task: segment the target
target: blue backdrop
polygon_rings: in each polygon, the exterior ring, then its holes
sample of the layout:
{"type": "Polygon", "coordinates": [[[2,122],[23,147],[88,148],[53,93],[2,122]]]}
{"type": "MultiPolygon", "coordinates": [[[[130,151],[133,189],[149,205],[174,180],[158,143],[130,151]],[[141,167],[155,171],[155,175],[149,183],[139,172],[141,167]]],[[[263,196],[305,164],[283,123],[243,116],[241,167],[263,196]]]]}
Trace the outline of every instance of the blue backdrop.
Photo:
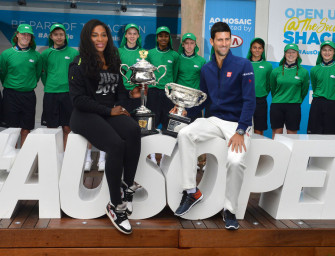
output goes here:
{"type": "Polygon", "coordinates": [[[70,46],[74,47],[78,47],[80,39],[80,33],[84,24],[91,19],[98,19],[108,24],[111,29],[115,45],[118,47],[122,39],[124,28],[128,23],[135,23],[140,27],[140,31],[142,38],[142,46],[147,49],[155,48],[155,32],[157,27],[162,26],[167,26],[171,29],[171,34],[180,34],[181,28],[181,18],[175,18],[135,16],[92,14],[84,14],[45,12],[12,11],[7,10],[0,10],[0,29],[9,41],[19,24],[26,23],[30,24],[33,28],[35,35],[36,44],[39,46],[48,45],[47,39],[51,25],[57,22],[64,24],[70,40],[70,46]]]}

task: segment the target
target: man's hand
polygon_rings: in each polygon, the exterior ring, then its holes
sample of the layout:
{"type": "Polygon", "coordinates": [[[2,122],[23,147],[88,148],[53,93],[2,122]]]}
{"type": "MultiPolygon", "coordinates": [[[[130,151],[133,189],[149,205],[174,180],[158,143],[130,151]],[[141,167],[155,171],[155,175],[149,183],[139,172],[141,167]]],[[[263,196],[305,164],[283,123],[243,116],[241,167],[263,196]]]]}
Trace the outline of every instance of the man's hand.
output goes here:
{"type": "MultiPolygon", "coordinates": [[[[178,107],[176,104],[169,112],[169,113],[174,114],[176,114],[178,111],[177,107],[178,109],[178,107]]],[[[187,112],[188,111],[184,110],[183,109],[182,116],[187,116],[187,112]]]]}
{"type": "Polygon", "coordinates": [[[130,116],[130,115],[126,109],[121,106],[115,106],[117,107],[113,107],[111,111],[111,116],[124,115],[130,116]]]}
{"type": "Polygon", "coordinates": [[[242,153],[242,146],[244,149],[246,153],[246,147],[244,141],[244,135],[240,135],[236,133],[230,139],[228,143],[228,147],[232,146],[231,147],[231,151],[233,152],[234,150],[237,154],[238,152],[242,153]]]}
{"type": "MultiPolygon", "coordinates": [[[[130,97],[133,98],[140,98],[141,96],[141,86],[137,86],[131,91],[130,92],[130,97]]],[[[148,86],[146,84],[145,87],[144,95],[147,95],[148,90],[148,86]]]]}

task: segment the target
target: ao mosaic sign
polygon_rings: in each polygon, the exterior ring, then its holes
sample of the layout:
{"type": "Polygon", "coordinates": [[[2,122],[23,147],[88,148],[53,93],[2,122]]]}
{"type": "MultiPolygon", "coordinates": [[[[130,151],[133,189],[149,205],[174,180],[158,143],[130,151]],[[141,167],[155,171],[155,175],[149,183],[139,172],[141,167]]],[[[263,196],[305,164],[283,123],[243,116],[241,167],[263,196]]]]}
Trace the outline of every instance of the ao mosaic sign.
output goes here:
{"type": "MultiPolygon", "coordinates": [[[[104,215],[104,209],[109,199],[108,187],[105,176],[97,189],[88,189],[83,184],[83,169],[87,147],[87,141],[79,135],[69,134],[66,152],[63,152],[62,129],[38,129],[29,134],[23,147],[19,150],[15,149],[20,129],[12,128],[0,132],[0,171],[0,214],[0,218],[10,218],[19,200],[39,200],[39,218],[61,218],[61,210],[73,218],[86,219],[96,218],[104,215]],[[5,171],[10,168],[10,172],[5,171]]],[[[246,162],[247,167],[239,201],[238,219],[244,217],[250,193],[261,193],[260,206],[276,219],[335,219],[335,201],[332,197],[335,193],[335,136],[280,135],[273,140],[254,134],[246,162]]],[[[135,193],[132,219],[144,219],[157,215],[167,204],[173,212],[178,207],[181,197],[181,161],[176,139],[165,135],[158,134],[142,138],[142,150],[135,180],[144,187],[135,193]],[[166,155],[160,168],[147,159],[149,153],[162,153],[166,155]]],[[[224,140],[216,139],[199,144],[198,154],[207,153],[207,163],[205,172],[199,186],[204,195],[203,201],[195,206],[193,210],[182,217],[191,220],[209,218],[222,210],[225,192],[226,160],[225,154],[228,149],[224,140]]]]}

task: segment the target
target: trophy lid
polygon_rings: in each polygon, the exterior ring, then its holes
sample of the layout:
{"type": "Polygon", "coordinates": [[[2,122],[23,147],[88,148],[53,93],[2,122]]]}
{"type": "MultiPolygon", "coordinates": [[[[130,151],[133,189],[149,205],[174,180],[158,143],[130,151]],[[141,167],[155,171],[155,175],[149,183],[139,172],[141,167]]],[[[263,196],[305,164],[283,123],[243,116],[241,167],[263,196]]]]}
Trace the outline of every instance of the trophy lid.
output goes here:
{"type": "Polygon", "coordinates": [[[139,50],[140,58],[142,59],[133,65],[131,67],[132,70],[145,71],[152,71],[156,70],[156,67],[144,59],[148,58],[147,57],[148,53],[149,52],[145,50],[141,50],[140,52],[139,50]]]}

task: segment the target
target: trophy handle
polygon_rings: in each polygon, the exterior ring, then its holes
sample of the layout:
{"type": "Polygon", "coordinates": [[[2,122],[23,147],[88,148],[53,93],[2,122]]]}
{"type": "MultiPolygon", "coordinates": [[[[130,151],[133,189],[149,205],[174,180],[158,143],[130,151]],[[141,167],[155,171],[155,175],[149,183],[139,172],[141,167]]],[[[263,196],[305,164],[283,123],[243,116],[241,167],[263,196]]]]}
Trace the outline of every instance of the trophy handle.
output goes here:
{"type": "Polygon", "coordinates": [[[207,98],[207,94],[203,92],[202,93],[199,98],[200,98],[200,101],[196,103],[195,107],[196,106],[198,106],[202,104],[207,98]]]}
{"type": "Polygon", "coordinates": [[[123,74],[123,70],[122,67],[125,66],[127,67],[127,70],[124,70],[127,72],[129,70],[129,66],[126,64],[121,64],[120,67],[120,72],[122,76],[126,79],[128,83],[130,83],[128,79],[124,73],[123,74]]]}
{"type": "Polygon", "coordinates": [[[162,67],[164,67],[165,71],[163,75],[157,80],[157,83],[159,83],[159,82],[165,75],[167,71],[166,66],[165,65],[161,65],[157,67],[157,71],[159,72],[159,68],[162,67]]]}
{"type": "Polygon", "coordinates": [[[169,98],[172,102],[172,96],[171,98],[170,92],[168,87],[170,86],[170,83],[167,83],[165,86],[165,93],[168,99],[169,98]]]}

